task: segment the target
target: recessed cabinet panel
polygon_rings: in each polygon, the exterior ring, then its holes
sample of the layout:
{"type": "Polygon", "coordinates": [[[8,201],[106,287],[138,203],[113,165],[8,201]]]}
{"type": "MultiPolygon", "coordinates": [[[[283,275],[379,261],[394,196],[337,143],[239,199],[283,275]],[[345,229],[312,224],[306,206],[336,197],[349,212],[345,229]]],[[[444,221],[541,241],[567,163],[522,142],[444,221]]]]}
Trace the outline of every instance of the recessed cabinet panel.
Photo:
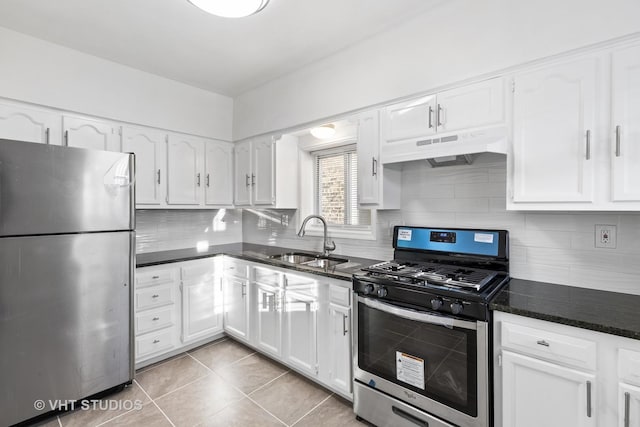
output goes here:
{"type": "Polygon", "coordinates": [[[255,308],[257,329],[256,330],[256,344],[259,348],[272,355],[277,356],[281,356],[281,300],[280,289],[256,283],[256,299],[253,304],[255,308]]]}
{"type": "Polygon", "coordinates": [[[224,330],[235,337],[245,341],[249,339],[248,331],[249,321],[249,305],[248,280],[229,276],[223,279],[224,286],[223,290],[224,296],[224,330]]]}
{"type": "MultiPolygon", "coordinates": [[[[275,175],[274,171],[275,161],[275,142],[270,138],[253,141],[252,153],[253,167],[253,171],[251,175],[251,185],[253,188],[253,203],[256,205],[271,205],[275,203],[275,175]]],[[[287,168],[294,167],[294,165],[278,165],[281,167],[287,168]]]]}
{"type": "Polygon", "coordinates": [[[112,124],[107,122],[76,117],[70,116],[63,116],[63,120],[64,142],[66,146],[80,148],[108,151],[120,151],[120,136],[118,130],[112,124]]]}
{"type": "Polygon", "coordinates": [[[430,135],[436,132],[435,118],[436,98],[435,94],[386,107],[384,127],[384,138],[386,143],[430,135]]]}
{"type": "Polygon", "coordinates": [[[636,45],[628,48],[615,51],[612,55],[612,139],[613,143],[611,148],[612,164],[612,200],[616,202],[633,201],[640,201],[640,147],[640,46],[636,45]]]}
{"type": "Polygon", "coordinates": [[[57,113],[8,104],[0,104],[0,139],[5,139],[16,140],[35,143],[46,143],[54,145],[60,145],[61,141],[61,115],[57,113]]]}
{"type": "Polygon", "coordinates": [[[620,383],[618,391],[618,427],[640,427],[640,388],[633,386],[620,383]]]}
{"type": "Polygon", "coordinates": [[[251,161],[251,142],[242,142],[235,145],[234,167],[235,183],[235,189],[234,200],[236,206],[246,206],[251,204],[251,176],[252,172],[251,161]]]}
{"type": "Polygon", "coordinates": [[[166,134],[162,132],[150,129],[127,127],[123,127],[122,141],[123,151],[136,153],[136,205],[161,205],[165,203],[165,192],[167,176],[166,169],[166,157],[167,151],[166,134]]]}
{"type": "Polygon", "coordinates": [[[205,191],[205,204],[211,206],[227,206],[233,204],[233,145],[229,143],[217,141],[209,141],[205,143],[205,175],[204,179],[205,191]]]}
{"type": "Polygon", "coordinates": [[[201,197],[204,179],[203,174],[203,142],[196,138],[177,135],[169,135],[168,150],[168,174],[169,176],[167,200],[169,204],[198,205],[201,203],[201,197]]]}
{"type": "Polygon", "coordinates": [[[358,162],[358,202],[361,204],[378,204],[380,200],[379,198],[380,188],[380,172],[381,166],[379,160],[379,120],[377,110],[372,112],[364,113],[359,117],[357,150],[358,162]]]}
{"type": "Polygon", "coordinates": [[[317,353],[316,344],[317,340],[316,336],[317,308],[317,297],[313,295],[306,295],[302,293],[285,291],[285,307],[284,311],[285,321],[285,335],[284,340],[286,344],[286,351],[285,358],[287,362],[312,375],[316,375],[317,353]]]}
{"type": "Polygon", "coordinates": [[[351,348],[351,327],[350,308],[331,303],[329,305],[330,331],[330,351],[332,355],[331,365],[330,380],[332,385],[347,395],[351,394],[352,387],[351,348]]]}
{"type": "Polygon", "coordinates": [[[589,57],[561,64],[515,77],[513,157],[513,201],[521,202],[593,202],[594,163],[598,154],[595,148],[596,132],[596,108],[600,104],[598,84],[601,64],[598,58],[589,57]]]}

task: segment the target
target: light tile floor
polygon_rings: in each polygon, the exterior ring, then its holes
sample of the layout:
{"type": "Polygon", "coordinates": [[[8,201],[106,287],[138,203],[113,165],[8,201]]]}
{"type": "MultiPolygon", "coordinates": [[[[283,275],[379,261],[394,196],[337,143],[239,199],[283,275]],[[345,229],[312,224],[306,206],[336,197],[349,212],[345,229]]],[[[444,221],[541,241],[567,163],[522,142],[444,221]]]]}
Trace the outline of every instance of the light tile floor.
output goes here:
{"type": "Polygon", "coordinates": [[[132,386],[117,394],[104,398],[113,401],[141,401],[141,409],[128,409],[128,405],[116,405],[124,408],[114,408],[79,410],[46,421],[40,425],[45,427],[128,426],[172,426],[176,427],[207,426],[298,426],[303,427],[319,426],[362,427],[366,425],[356,421],[350,403],[283,366],[230,339],[225,338],[138,371],[132,386]]]}

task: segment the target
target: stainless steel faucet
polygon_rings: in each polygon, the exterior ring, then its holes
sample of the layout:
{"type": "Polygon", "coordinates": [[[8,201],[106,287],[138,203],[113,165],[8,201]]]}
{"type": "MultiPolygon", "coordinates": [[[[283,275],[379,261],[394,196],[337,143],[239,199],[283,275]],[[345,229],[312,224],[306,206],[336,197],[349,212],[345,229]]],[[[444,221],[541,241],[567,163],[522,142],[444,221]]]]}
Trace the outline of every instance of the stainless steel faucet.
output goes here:
{"type": "Polygon", "coordinates": [[[305,234],[305,228],[309,220],[314,218],[320,220],[323,224],[323,255],[328,258],[330,252],[336,249],[335,241],[328,242],[327,235],[327,223],[324,217],[314,214],[308,216],[304,219],[300,229],[297,234],[299,237],[303,237],[305,234]]]}

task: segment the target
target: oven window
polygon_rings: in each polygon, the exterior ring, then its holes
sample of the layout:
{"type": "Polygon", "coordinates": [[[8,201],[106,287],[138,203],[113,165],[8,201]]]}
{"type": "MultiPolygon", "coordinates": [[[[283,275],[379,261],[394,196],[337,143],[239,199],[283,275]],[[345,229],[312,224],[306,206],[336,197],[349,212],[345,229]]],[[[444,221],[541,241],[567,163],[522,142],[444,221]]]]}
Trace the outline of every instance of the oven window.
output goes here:
{"type": "Polygon", "coordinates": [[[434,400],[472,416],[477,416],[477,342],[476,331],[455,327],[451,328],[402,318],[367,306],[359,301],[358,306],[358,364],[359,368],[434,400]]]}

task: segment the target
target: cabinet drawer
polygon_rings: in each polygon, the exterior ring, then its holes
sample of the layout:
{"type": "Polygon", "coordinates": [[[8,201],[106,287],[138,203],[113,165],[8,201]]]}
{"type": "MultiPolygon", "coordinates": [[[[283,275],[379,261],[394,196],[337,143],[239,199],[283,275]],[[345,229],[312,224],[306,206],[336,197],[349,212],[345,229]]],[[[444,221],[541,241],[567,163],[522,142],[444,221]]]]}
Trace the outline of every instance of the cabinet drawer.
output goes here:
{"type": "Polygon", "coordinates": [[[347,287],[343,287],[335,285],[330,285],[329,292],[329,298],[330,302],[336,304],[341,305],[345,307],[349,307],[350,303],[351,289],[347,287]]]}
{"type": "Polygon", "coordinates": [[[258,267],[254,267],[254,280],[259,283],[275,287],[280,287],[280,281],[281,273],[277,271],[266,268],[258,267]]]}
{"type": "Polygon", "coordinates": [[[640,352],[620,348],[618,356],[618,371],[619,379],[624,382],[640,386],[640,352]]]}
{"type": "Polygon", "coordinates": [[[224,264],[224,276],[233,276],[246,279],[249,278],[249,265],[244,263],[233,260],[225,259],[224,264]]]}
{"type": "Polygon", "coordinates": [[[136,291],[135,306],[136,311],[152,308],[175,303],[174,287],[171,285],[163,285],[142,290],[136,291]]]}
{"type": "Polygon", "coordinates": [[[136,338],[136,360],[144,357],[169,350],[175,346],[174,338],[175,336],[175,327],[171,327],[162,329],[136,338]]]}
{"type": "Polygon", "coordinates": [[[174,306],[170,306],[163,308],[145,312],[136,315],[135,324],[135,330],[136,336],[147,332],[163,328],[173,326],[175,322],[175,315],[174,306]]]}
{"type": "Polygon", "coordinates": [[[548,360],[590,370],[596,370],[596,343],[591,341],[541,329],[534,328],[502,322],[501,331],[502,347],[519,351],[528,354],[542,357],[548,360]]]}
{"type": "Polygon", "coordinates": [[[181,268],[181,278],[183,281],[200,280],[207,280],[214,277],[215,270],[214,265],[214,261],[211,257],[206,259],[187,263],[185,263],[181,268]]]}
{"type": "Polygon", "coordinates": [[[137,288],[175,282],[177,278],[177,268],[152,268],[150,269],[137,269],[135,282],[137,288]]]}

